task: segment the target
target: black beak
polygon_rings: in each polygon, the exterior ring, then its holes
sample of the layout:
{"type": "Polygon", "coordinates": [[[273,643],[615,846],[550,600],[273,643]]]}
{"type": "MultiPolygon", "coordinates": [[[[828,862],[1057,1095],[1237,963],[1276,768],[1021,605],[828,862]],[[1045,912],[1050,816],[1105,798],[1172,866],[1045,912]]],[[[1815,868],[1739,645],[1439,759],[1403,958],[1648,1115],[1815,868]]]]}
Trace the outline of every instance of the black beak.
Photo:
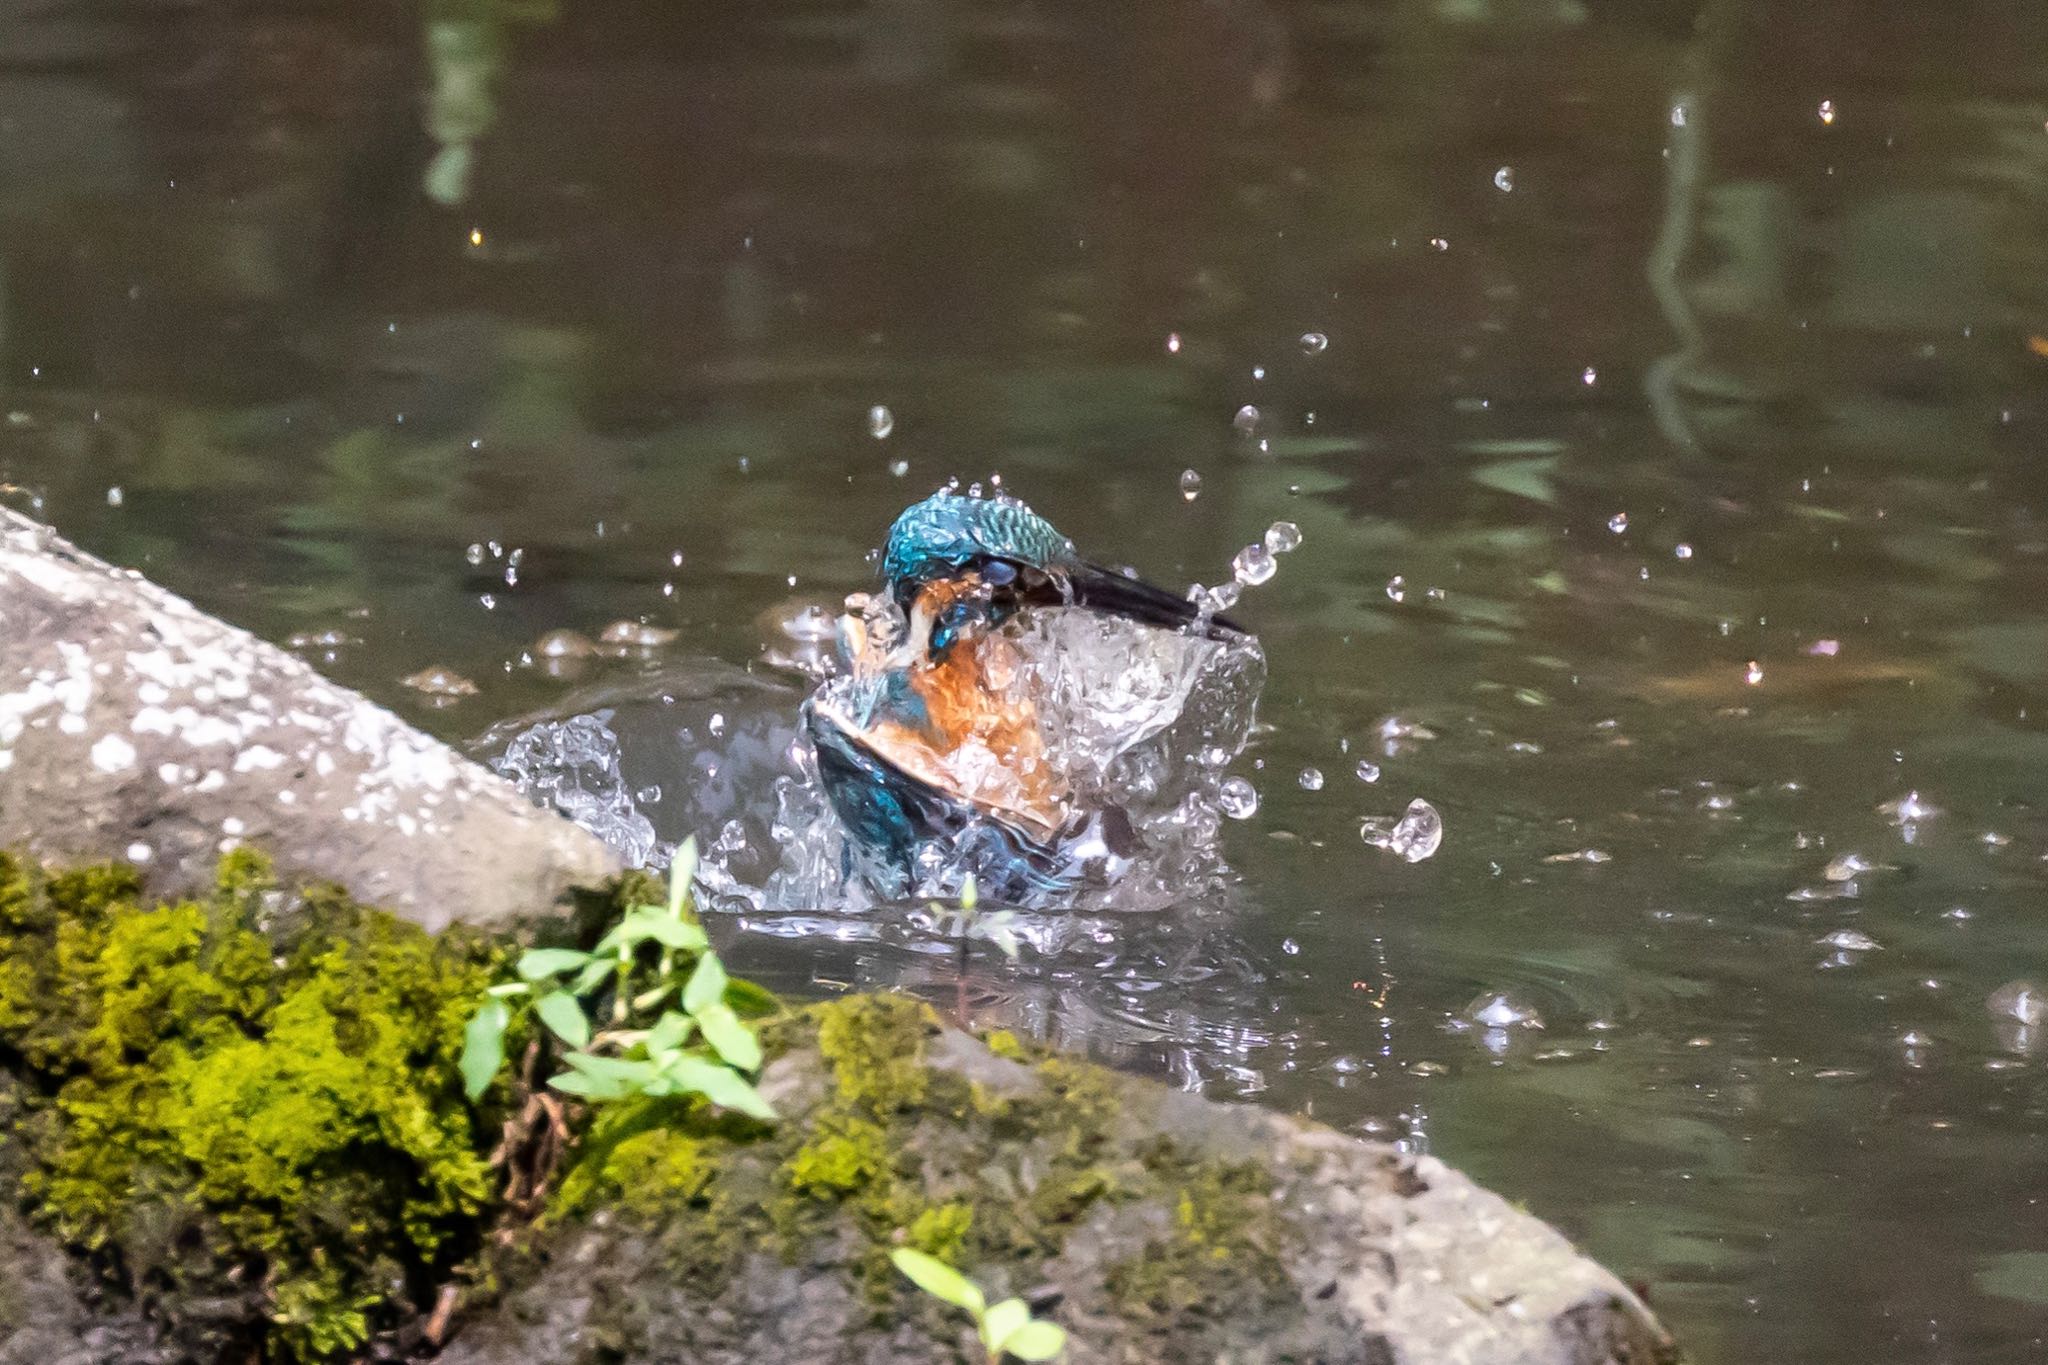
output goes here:
{"type": "Polygon", "coordinates": [[[1068,574],[1074,602],[1087,608],[1163,628],[1178,629],[1200,625],[1206,638],[1220,641],[1248,634],[1242,626],[1228,616],[1214,615],[1204,621],[1197,604],[1151,584],[1098,565],[1087,564],[1068,574]]]}

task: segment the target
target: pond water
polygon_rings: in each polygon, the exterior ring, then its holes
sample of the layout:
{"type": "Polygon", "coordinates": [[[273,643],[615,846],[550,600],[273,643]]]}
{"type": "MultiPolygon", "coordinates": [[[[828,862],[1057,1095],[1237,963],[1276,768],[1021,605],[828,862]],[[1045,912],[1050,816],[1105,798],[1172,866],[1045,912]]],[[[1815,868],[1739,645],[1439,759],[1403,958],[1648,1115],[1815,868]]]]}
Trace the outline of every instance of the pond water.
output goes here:
{"type": "MultiPolygon", "coordinates": [[[[1771,4],[1758,0],[940,0],[370,4],[0,4],[0,495],[458,740],[562,701],[571,685],[519,660],[543,631],[633,617],[680,632],[659,666],[786,722],[800,690],[757,663],[792,606],[870,585],[866,556],[898,509],[950,475],[1002,477],[1090,551],[1173,585],[1219,581],[1236,549],[1284,517],[1305,542],[1241,609],[1270,658],[1260,737],[1238,765],[1262,803],[1224,833],[1231,892],[1163,915],[1078,921],[1016,966],[953,963],[818,917],[751,924],[733,953],[780,983],[907,984],[1218,1094],[1243,1094],[1434,1151],[1553,1221],[1648,1294],[1701,1362],[1994,1362],[2048,1355],[2048,1031],[2016,1019],[2009,984],[2048,969],[2048,10],[2033,0],[1771,4]],[[1413,865],[1362,843],[1358,826],[1419,796],[1443,812],[1442,851],[1413,865]],[[434,664],[474,679],[479,693],[438,711],[400,680],[434,664]]],[[[626,665],[597,663],[575,685],[631,685],[626,665]]]]}

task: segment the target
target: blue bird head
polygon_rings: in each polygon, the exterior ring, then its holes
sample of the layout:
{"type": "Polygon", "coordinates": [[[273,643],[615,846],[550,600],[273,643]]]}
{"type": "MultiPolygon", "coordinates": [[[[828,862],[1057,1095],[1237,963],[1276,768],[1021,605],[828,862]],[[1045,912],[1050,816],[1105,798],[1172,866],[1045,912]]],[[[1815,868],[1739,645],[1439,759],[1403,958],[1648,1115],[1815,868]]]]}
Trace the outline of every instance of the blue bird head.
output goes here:
{"type": "Polygon", "coordinates": [[[1194,627],[1213,638],[1243,634],[1242,628],[1228,618],[1205,616],[1190,601],[1126,574],[1091,563],[1079,555],[1072,541],[1022,502],[1005,495],[982,497],[948,488],[904,510],[891,527],[883,553],[882,572],[889,595],[908,612],[937,584],[974,587],[975,594],[949,593],[932,602],[929,638],[913,642],[939,658],[976,623],[997,626],[1022,606],[1078,606],[1169,629],[1194,627]]]}

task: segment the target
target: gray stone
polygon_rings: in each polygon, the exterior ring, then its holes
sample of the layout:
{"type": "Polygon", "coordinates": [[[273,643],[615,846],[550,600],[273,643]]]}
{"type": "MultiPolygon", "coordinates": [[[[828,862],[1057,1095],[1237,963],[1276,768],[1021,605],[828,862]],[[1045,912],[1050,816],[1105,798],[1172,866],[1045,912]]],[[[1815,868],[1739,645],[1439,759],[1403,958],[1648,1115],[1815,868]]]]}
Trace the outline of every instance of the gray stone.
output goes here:
{"type": "Polygon", "coordinates": [[[218,621],[140,577],[90,557],[36,522],[0,507],[0,844],[59,861],[124,856],[144,870],[156,890],[173,891],[206,882],[220,853],[244,841],[263,848],[289,876],[336,881],[364,902],[380,904],[435,930],[453,921],[492,924],[545,909],[572,886],[595,883],[618,869],[615,855],[596,837],[529,804],[511,785],[276,647],[218,621]]]}
{"type": "MultiPolygon", "coordinates": [[[[992,1299],[1022,1294],[1068,1330],[1070,1361],[1194,1365],[1672,1365],[1680,1353],[1637,1295],[1548,1226],[1438,1161],[1349,1137],[1314,1123],[1061,1061],[1061,1085],[1082,1069],[1112,1096],[1117,1116],[1083,1142],[1110,1189],[1043,1227],[1046,1247],[995,1267],[967,1264],[992,1299]],[[1162,1310],[1133,1303],[1117,1277],[1164,1249],[1196,1266],[1185,1283],[1198,1300],[1162,1310]],[[1245,1214],[1249,1224],[1219,1223],[1219,1209],[1245,1214]],[[1217,1204],[1218,1178],[1239,1192],[1217,1204]]],[[[740,1208],[792,1197],[788,1147],[720,1149],[717,1183],[666,1221],[608,1210],[555,1223],[540,1236],[537,1276],[518,1275],[502,1301],[467,1314],[441,1365],[741,1365],[766,1360],[868,1365],[969,1360],[967,1319],[898,1285],[885,1307],[864,1277],[876,1229],[861,1220],[858,1188],[829,1213],[793,1246],[737,1230],[752,1251],[714,1251],[740,1208]]],[[[994,1055],[978,1039],[944,1028],[923,1041],[925,1065],[967,1084],[886,1118],[895,1171],[916,1173],[909,1209],[960,1198],[1026,1202],[1043,1196],[1076,1141],[1038,1068],[994,1055]],[[1027,1104],[992,1118],[1005,1098],[1027,1104]]],[[[815,1047],[802,1047],[770,1063],[760,1087],[780,1111],[786,1143],[831,1126],[834,1082],[815,1047]]]]}

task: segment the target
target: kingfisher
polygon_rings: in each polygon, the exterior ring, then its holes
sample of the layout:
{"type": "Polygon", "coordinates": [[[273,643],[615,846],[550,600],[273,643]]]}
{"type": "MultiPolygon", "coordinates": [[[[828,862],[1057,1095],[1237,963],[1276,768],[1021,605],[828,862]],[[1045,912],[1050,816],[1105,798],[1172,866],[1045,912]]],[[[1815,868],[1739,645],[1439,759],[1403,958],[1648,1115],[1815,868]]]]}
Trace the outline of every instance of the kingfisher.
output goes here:
{"type": "Polygon", "coordinates": [[[840,636],[849,671],[806,703],[803,721],[815,748],[822,784],[866,871],[885,894],[907,894],[917,883],[917,852],[936,841],[950,848],[953,863],[974,873],[981,892],[1004,902],[1036,901],[1071,888],[1092,864],[1130,856],[1135,836],[1120,809],[1081,809],[1045,730],[1046,699],[1034,693],[1015,627],[1033,611],[1071,609],[1132,623],[1136,628],[1220,641],[1246,635],[1240,624],[1159,587],[1084,559],[1070,540],[1022,502],[1006,495],[981,496],[949,487],[906,509],[890,528],[881,559],[882,593],[850,597],[840,636]]]}

